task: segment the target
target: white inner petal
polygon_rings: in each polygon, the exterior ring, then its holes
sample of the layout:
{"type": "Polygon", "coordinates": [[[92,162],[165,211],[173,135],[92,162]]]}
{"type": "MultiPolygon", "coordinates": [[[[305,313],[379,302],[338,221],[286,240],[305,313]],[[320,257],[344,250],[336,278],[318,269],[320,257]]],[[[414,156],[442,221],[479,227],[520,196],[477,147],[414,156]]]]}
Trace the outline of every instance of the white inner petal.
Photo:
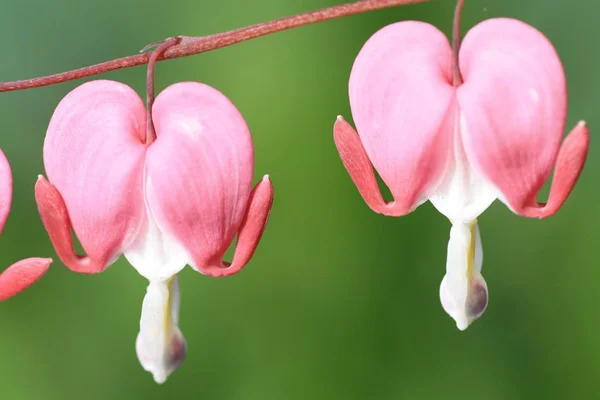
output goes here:
{"type": "Polygon", "coordinates": [[[169,375],[181,366],[186,354],[186,346],[185,341],[178,326],[180,299],[180,294],[178,278],[174,277],[166,281],[150,282],[143,303],[140,325],[140,330],[136,342],[136,351],[141,364],[144,369],[152,373],[155,381],[160,384],[165,382],[169,375]]]}
{"type": "Polygon", "coordinates": [[[144,197],[146,215],[139,233],[132,244],[123,254],[129,262],[142,276],[151,281],[157,281],[166,280],[173,276],[183,269],[188,262],[190,257],[184,247],[179,244],[175,239],[163,231],[158,224],[146,199],[146,194],[148,189],[152,184],[149,178],[145,176],[144,197]]]}
{"type": "Polygon", "coordinates": [[[459,114],[455,119],[453,155],[442,182],[429,199],[436,209],[452,221],[466,223],[474,220],[489,207],[494,200],[498,198],[499,194],[495,187],[480,175],[469,161],[464,148],[462,137],[467,129],[463,114],[459,114]]]}
{"type": "Polygon", "coordinates": [[[440,299],[444,309],[456,322],[458,329],[464,330],[476,319],[482,315],[487,306],[488,296],[487,285],[480,272],[482,267],[483,257],[480,234],[477,221],[466,224],[453,224],[451,229],[447,255],[446,272],[440,287],[440,299]]]}

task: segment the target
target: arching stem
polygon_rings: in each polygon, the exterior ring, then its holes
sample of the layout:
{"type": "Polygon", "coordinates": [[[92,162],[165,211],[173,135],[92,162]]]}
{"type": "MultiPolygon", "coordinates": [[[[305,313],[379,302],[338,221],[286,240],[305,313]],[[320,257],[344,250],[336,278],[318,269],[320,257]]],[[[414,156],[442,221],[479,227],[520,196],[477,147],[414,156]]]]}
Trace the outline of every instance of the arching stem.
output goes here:
{"type": "Polygon", "coordinates": [[[161,55],[169,48],[178,44],[182,39],[178,37],[173,37],[167,39],[152,51],[147,67],[146,96],[147,113],[146,133],[145,143],[148,145],[152,143],[156,138],[156,134],[152,117],[152,110],[155,98],[154,77],[155,65],[161,55]]]}
{"type": "MultiPolygon", "coordinates": [[[[169,49],[159,60],[170,59],[198,54],[278,32],[298,27],[375,10],[391,7],[425,2],[430,0],[361,0],[334,6],[320,10],[296,15],[212,35],[197,37],[190,37],[178,36],[182,39],[180,44],[169,49]]],[[[117,70],[149,63],[149,53],[143,53],[117,59],[90,66],[46,76],[16,81],[0,82],[0,92],[21,90],[51,85],[117,70]]]]}
{"type": "Polygon", "coordinates": [[[453,72],[453,86],[457,87],[463,84],[463,78],[460,71],[459,62],[459,54],[461,42],[461,34],[460,30],[462,10],[464,5],[464,0],[458,0],[455,10],[453,22],[453,37],[452,41],[453,59],[453,64],[452,68],[453,72]]]}

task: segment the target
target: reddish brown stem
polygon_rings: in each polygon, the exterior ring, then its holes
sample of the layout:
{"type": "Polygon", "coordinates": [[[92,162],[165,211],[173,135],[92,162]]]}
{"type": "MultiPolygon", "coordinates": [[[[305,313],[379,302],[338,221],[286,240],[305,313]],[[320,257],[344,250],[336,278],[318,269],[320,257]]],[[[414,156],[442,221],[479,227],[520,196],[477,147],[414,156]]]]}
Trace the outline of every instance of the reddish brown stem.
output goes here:
{"type": "Polygon", "coordinates": [[[453,22],[453,33],[452,43],[453,57],[453,86],[457,87],[463,84],[463,78],[460,71],[459,62],[459,53],[461,41],[461,34],[460,30],[462,10],[464,5],[464,0],[458,0],[455,10],[453,22]]]}
{"type": "Polygon", "coordinates": [[[146,117],[146,133],[145,144],[151,144],[156,139],[156,135],[152,117],[152,109],[155,97],[154,80],[154,76],[155,66],[158,59],[166,50],[178,44],[182,39],[177,37],[173,37],[166,40],[153,50],[150,56],[147,69],[146,94],[146,104],[147,108],[146,117]]]}
{"type": "MultiPolygon", "coordinates": [[[[363,0],[327,8],[320,10],[279,19],[213,35],[198,37],[182,37],[179,44],[168,49],[157,61],[187,56],[202,53],[266,35],[293,28],[360,13],[402,5],[425,2],[430,0],[363,0]]],[[[47,76],[23,80],[7,82],[0,82],[0,92],[20,90],[51,85],[59,83],[91,76],[115,70],[132,67],[148,63],[152,54],[146,53],[125,57],[78,69],[47,76]]]]}

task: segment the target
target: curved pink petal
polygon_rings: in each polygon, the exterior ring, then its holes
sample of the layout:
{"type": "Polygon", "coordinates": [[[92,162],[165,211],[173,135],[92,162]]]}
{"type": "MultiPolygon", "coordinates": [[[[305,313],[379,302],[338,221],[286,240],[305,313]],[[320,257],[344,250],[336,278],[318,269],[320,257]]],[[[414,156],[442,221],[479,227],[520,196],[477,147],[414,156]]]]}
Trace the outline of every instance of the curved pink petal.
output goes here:
{"type": "Polygon", "coordinates": [[[146,194],[149,206],[160,229],[177,239],[189,252],[195,268],[202,273],[215,275],[215,269],[228,267],[221,262],[223,256],[239,228],[246,212],[253,173],[253,148],[249,131],[244,119],[234,105],[223,94],[211,87],[200,83],[186,82],[169,86],[157,98],[152,112],[158,139],[148,149],[146,167],[146,194]]]}
{"type": "Polygon", "coordinates": [[[107,267],[107,263],[101,259],[100,260],[94,259],[88,256],[83,256],[76,254],[71,230],[72,230],[71,222],[65,205],[61,195],[52,184],[47,181],[43,176],[40,176],[35,186],[35,197],[41,219],[58,256],[68,268],[75,272],[90,274],[102,272],[107,267]]]}
{"type": "MultiPolygon", "coordinates": [[[[565,123],[567,109],[565,77],[561,63],[551,43],[538,31],[525,23],[511,19],[490,19],[479,24],[466,35],[460,51],[460,66],[464,81],[457,94],[463,120],[463,138],[469,159],[501,192],[504,200],[514,212],[523,214],[525,207],[537,207],[536,195],[550,174],[556,161],[565,123]]],[[[561,193],[566,193],[563,186],[561,193]]]]}
{"type": "Polygon", "coordinates": [[[0,149],[0,234],[3,230],[9,215],[12,201],[12,175],[10,166],[6,157],[0,149]]]}
{"type": "Polygon", "coordinates": [[[363,145],[373,165],[392,192],[399,215],[409,212],[420,202],[425,199],[439,182],[448,163],[451,152],[451,135],[456,109],[452,100],[454,91],[451,82],[451,49],[445,35],[430,24],[410,21],[390,25],[375,33],[363,47],[356,59],[350,76],[349,93],[353,117],[363,145]]]}
{"type": "Polygon", "coordinates": [[[44,275],[48,269],[52,261],[50,258],[27,258],[12,265],[0,274],[0,301],[3,301],[19,293],[32,285],[44,275]]]}
{"type": "Polygon", "coordinates": [[[209,274],[213,276],[225,276],[234,274],[240,271],[251,259],[264,232],[270,213],[273,202],[274,193],[273,186],[267,174],[255,187],[250,194],[248,205],[245,216],[238,232],[237,240],[232,261],[229,267],[224,269],[220,268],[209,271],[209,274]]]}
{"type": "MultiPolygon", "coordinates": [[[[74,230],[89,258],[97,268],[105,269],[133,239],[139,229],[144,211],[142,185],[143,162],[146,148],[142,140],[145,134],[145,109],[138,95],[128,86],[113,81],[93,81],[82,85],[71,92],[60,102],[51,120],[44,145],[44,161],[48,178],[62,197],[74,230]]],[[[82,266],[70,263],[71,259],[61,258],[67,266],[79,271],[82,266]]]]}
{"type": "Polygon", "coordinates": [[[586,124],[582,121],[577,124],[564,140],[559,151],[555,166],[555,170],[547,203],[538,203],[534,198],[520,209],[517,209],[518,214],[526,217],[535,218],[544,218],[552,215],[557,212],[564,203],[571,192],[582,171],[588,153],[589,143],[589,133],[586,124]]]}
{"type": "Polygon", "coordinates": [[[352,180],[355,184],[359,192],[368,206],[375,212],[389,216],[399,216],[404,215],[411,209],[399,208],[395,202],[386,202],[383,198],[376,179],[372,164],[368,156],[356,131],[345,121],[343,117],[338,116],[334,125],[334,141],[341,159],[352,180]]]}

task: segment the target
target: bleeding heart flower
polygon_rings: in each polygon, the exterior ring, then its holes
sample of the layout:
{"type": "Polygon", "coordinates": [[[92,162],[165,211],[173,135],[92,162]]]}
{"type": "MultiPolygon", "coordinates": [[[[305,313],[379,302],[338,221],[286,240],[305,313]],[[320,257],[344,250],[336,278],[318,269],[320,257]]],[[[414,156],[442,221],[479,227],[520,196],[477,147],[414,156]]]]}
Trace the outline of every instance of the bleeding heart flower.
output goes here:
{"type": "Polygon", "coordinates": [[[385,27],[372,36],[359,53],[352,69],[349,85],[350,104],[359,135],[340,116],[334,125],[334,138],[342,160],[363,198],[373,211],[391,216],[403,216],[428,200],[452,222],[445,275],[440,288],[441,302],[447,313],[454,318],[459,329],[464,329],[484,312],[488,301],[487,286],[480,273],[483,259],[477,217],[498,198],[519,216],[543,218],[554,214],[568,197],[581,171],[587,154],[589,139],[586,123],[580,122],[560,146],[566,119],[566,83],[561,63],[552,45],[541,33],[525,23],[511,19],[491,19],[477,25],[466,36],[459,52],[459,67],[464,83],[454,88],[452,78],[452,50],[444,34],[429,24],[418,22],[401,22],[385,27]],[[554,167],[555,171],[548,202],[540,205],[535,198],[554,167]],[[387,203],[383,200],[373,172],[372,164],[390,189],[395,201],[387,203]]]}
{"type": "MultiPolygon", "coordinates": [[[[33,284],[45,274],[53,259],[33,257],[21,260],[17,262],[5,270],[0,274],[0,301],[3,301],[21,292],[33,284]]],[[[5,225],[9,215],[12,201],[12,175],[9,163],[1,149],[0,152],[0,234],[4,229],[5,225]]]]}
{"type": "Polygon", "coordinates": [[[185,342],[178,327],[179,287],[176,275],[188,263],[201,273],[217,277],[235,274],[250,260],[266,225],[273,198],[273,189],[267,175],[251,192],[254,156],[250,133],[244,119],[234,105],[220,92],[204,84],[187,82],[170,86],[158,96],[153,107],[153,119],[158,138],[151,144],[145,144],[146,113],[140,97],[128,86],[113,81],[93,81],[76,88],[60,102],[51,120],[44,145],[44,162],[49,182],[41,176],[36,185],[36,198],[41,217],[59,257],[72,271],[83,273],[101,273],[122,254],[149,282],[143,306],[136,348],[142,366],[152,373],[156,382],[162,383],[185,359],[185,342]],[[223,256],[237,233],[237,242],[232,263],[222,262],[223,256]],[[87,256],[75,254],[70,229],[76,233],[87,256]]]}

